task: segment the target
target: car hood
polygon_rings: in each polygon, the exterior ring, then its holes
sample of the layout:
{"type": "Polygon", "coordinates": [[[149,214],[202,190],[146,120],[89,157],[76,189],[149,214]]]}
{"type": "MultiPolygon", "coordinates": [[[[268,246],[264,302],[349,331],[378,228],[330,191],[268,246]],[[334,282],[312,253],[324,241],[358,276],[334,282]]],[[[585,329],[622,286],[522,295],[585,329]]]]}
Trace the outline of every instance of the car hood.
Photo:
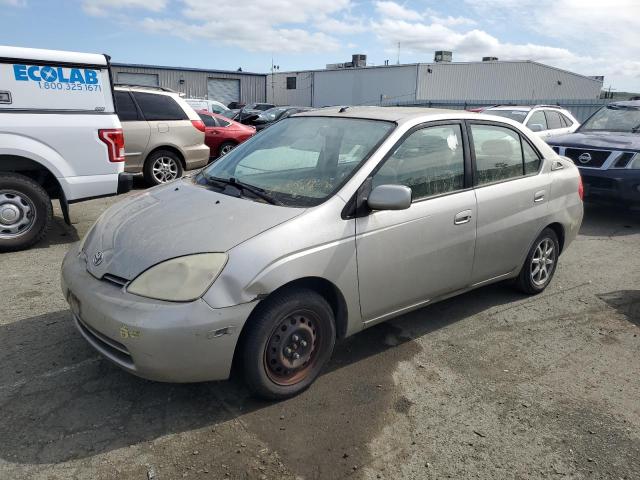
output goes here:
{"type": "Polygon", "coordinates": [[[213,252],[224,252],[260,233],[300,215],[305,209],[277,206],[222,194],[194,184],[192,180],[187,178],[148,191],[114,205],[101,216],[85,240],[84,248],[87,258],[87,270],[98,279],[108,274],[127,280],[131,280],[148,268],[170,258],[196,253],[213,252]]]}
{"type": "Polygon", "coordinates": [[[556,136],[547,138],[546,141],[549,145],[567,147],[588,149],[589,148],[613,150],[631,150],[640,151],[640,134],[616,132],[578,132],[571,134],[556,136]]]}

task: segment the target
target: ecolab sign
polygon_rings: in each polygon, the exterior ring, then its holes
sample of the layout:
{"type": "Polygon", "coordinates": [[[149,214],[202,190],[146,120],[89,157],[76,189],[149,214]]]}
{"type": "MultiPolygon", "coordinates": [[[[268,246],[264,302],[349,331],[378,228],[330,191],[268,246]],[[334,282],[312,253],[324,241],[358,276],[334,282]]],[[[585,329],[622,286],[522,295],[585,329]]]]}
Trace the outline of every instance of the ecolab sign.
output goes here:
{"type": "Polygon", "coordinates": [[[63,67],[39,66],[30,66],[17,64],[13,66],[14,76],[16,81],[52,82],[67,83],[77,83],[89,85],[97,85],[99,82],[98,71],[89,69],[83,69],[73,68],[69,69],[69,76],[65,78],[65,73],[63,67]]]}

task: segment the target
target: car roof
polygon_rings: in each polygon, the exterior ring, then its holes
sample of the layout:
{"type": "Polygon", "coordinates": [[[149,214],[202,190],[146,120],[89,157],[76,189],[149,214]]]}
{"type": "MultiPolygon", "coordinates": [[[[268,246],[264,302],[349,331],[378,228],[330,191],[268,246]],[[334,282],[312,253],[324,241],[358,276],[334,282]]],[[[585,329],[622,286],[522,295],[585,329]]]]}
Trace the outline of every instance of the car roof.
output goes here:
{"type": "Polygon", "coordinates": [[[499,106],[494,106],[486,108],[485,111],[488,110],[513,110],[528,111],[534,108],[533,106],[529,106],[509,105],[501,105],[499,106]]]}
{"type": "Polygon", "coordinates": [[[631,100],[627,101],[620,101],[609,103],[608,106],[632,107],[636,108],[640,108],[640,100],[631,100]]]}
{"type": "Polygon", "coordinates": [[[409,107],[351,106],[343,107],[327,107],[310,111],[295,114],[296,117],[305,116],[319,116],[368,119],[381,120],[399,122],[409,121],[415,118],[422,117],[426,115],[433,116],[446,114],[460,118],[477,118],[477,114],[471,113],[467,116],[463,110],[452,110],[431,108],[409,107]]]}
{"type": "Polygon", "coordinates": [[[179,93],[172,90],[160,87],[137,85],[116,85],[114,86],[114,90],[123,91],[136,91],[155,94],[162,95],[172,96],[176,96],[180,97],[179,93]]]}
{"type": "Polygon", "coordinates": [[[5,46],[0,45],[0,57],[4,58],[21,59],[56,63],[55,62],[69,63],[83,65],[107,66],[107,60],[106,56],[102,54],[86,53],[66,51],[5,46]]]}

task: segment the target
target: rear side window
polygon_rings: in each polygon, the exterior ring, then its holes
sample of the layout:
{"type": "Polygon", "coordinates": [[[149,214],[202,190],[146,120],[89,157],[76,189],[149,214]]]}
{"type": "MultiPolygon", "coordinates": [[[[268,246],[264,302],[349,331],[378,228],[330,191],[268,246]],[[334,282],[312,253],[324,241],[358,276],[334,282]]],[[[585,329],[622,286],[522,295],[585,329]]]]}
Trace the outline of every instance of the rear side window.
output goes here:
{"type": "Polygon", "coordinates": [[[513,130],[501,126],[472,124],[471,127],[476,164],[477,176],[477,184],[480,185],[522,177],[525,174],[535,173],[539,169],[540,158],[534,149],[513,130]]]}
{"type": "Polygon", "coordinates": [[[567,127],[569,127],[573,125],[573,121],[566,116],[567,115],[560,114],[564,123],[565,123],[567,127]]]}
{"type": "Polygon", "coordinates": [[[542,130],[548,130],[546,118],[542,110],[538,110],[533,112],[531,116],[527,122],[527,127],[530,128],[535,124],[542,125],[542,130]]]}
{"type": "Polygon", "coordinates": [[[125,91],[115,91],[115,95],[116,109],[118,116],[121,121],[135,121],[139,120],[138,111],[129,93],[125,91]]]}
{"type": "Polygon", "coordinates": [[[225,120],[218,118],[215,119],[219,127],[227,127],[232,124],[231,123],[225,120]]]}
{"type": "Polygon", "coordinates": [[[461,129],[459,125],[429,127],[418,130],[413,133],[404,140],[373,177],[373,186],[388,184],[398,184],[407,186],[412,189],[412,196],[414,201],[419,199],[462,189],[464,185],[464,159],[461,129]]]}
{"type": "Polygon", "coordinates": [[[165,121],[188,120],[188,116],[173,98],[169,96],[138,92],[133,92],[134,97],[139,105],[146,120],[151,121],[165,121]]]}
{"type": "Polygon", "coordinates": [[[207,128],[208,127],[215,127],[217,126],[214,118],[208,115],[198,113],[199,116],[207,128]]]}
{"type": "Polygon", "coordinates": [[[546,110],[545,113],[547,120],[548,128],[551,129],[556,129],[563,128],[560,117],[560,115],[557,111],[546,110]]]}

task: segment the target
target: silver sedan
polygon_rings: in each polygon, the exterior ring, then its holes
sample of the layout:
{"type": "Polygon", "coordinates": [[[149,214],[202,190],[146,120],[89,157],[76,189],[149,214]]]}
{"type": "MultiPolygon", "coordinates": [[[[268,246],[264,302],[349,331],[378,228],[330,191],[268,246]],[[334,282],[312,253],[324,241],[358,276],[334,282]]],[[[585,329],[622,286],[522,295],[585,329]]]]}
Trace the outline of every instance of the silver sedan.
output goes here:
{"type": "Polygon", "coordinates": [[[233,361],[239,361],[247,385],[259,396],[278,400],[299,393],[313,382],[331,356],[335,341],[398,315],[481,286],[508,279],[526,294],[538,294],[551,283],[561,253],[574,240],[583,218],[582,183],[574,163],[558,155],[526,127],[507,119],[457,111],[408,108],[344,107],[305,112],[279,122],[198,173],[153,189],[114,205],[102,215],[83,240],[69,251],[62,266],[62,288],[79,331],[96,350],[121,368],[145,378],[171,382],[196,382],[228,378],[233,361]]]}

